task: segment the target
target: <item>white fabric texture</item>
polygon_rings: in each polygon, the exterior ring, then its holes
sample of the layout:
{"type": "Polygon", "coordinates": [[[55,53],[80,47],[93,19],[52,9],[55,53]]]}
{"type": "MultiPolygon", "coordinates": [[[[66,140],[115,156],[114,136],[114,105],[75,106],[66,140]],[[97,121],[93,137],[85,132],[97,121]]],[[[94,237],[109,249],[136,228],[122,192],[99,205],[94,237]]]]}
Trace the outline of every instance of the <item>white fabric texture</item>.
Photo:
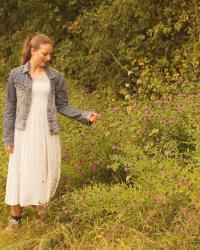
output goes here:
{"type": "Polygon", "coordinates": [[[32,98],[30,112],[27,120],[26,129],[24,130],[15,129],[14,140],[14,152],[9,154],[8,169],[6,187],[5,202],[9,205],[18,205],[25,206],[32,205],[47,204],[54,194],[57,188],[60,179],[61,155],[60,139],[59,134],[55,134],[51,135],[49,130],[47,116],[47,105],[50,88],[50,81],[47,76],[45,77],[33,77],[32,98]]]}

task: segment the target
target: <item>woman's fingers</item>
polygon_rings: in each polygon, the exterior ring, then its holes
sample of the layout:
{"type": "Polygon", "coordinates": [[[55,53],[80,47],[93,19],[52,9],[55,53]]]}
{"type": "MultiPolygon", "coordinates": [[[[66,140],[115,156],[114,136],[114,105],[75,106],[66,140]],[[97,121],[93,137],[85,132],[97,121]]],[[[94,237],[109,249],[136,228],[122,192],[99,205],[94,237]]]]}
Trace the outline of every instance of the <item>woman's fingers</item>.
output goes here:
{"type": "Polygon", "coordinates": [[[9,145],[6,147],[6,151],[9,153],[13,153],[13,145],[9,145]]]}
{"type": "Polygon", "coordinates": [[[97,120],[101,117],[101,115],[95,112],[93,112],[89,119],[92,123],[93,122],[97,120]]]}
{"type": "Polygon", "coordinates": [[[13,146],[11,145],[9,149],[9,152],[12,153],[13,153],[13,146]]]}

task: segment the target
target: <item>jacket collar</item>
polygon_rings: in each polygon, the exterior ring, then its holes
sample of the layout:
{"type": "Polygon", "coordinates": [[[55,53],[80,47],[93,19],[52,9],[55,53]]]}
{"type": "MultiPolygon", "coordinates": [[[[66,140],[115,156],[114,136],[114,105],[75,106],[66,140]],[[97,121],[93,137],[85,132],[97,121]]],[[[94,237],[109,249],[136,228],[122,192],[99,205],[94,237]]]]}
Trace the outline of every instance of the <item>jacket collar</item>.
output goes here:
{"type": "MultiPolygon", "coordinates": [[[[52,69],[47,65],[46,64],[45,69],[46,73],[49,79],[51,79],[55,77],[56,77],[56,76],[52,69]]],[[[26,73],[29,72],[30,66],[30,60],[28,61],[23,65],[23,69],[22,73],[26,73]]]]}

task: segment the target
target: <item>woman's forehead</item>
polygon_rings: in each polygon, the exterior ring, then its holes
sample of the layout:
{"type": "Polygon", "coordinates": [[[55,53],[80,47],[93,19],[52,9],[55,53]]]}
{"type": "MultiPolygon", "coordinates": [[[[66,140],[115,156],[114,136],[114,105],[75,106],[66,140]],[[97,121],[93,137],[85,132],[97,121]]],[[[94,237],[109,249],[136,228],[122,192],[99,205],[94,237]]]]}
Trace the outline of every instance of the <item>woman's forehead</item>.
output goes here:
{"type": "Polygon", "coordinates": [[[51,51],[52,51],[53,48],[51,44],[41,44],[39,48],[42,52],[51,51]]]}

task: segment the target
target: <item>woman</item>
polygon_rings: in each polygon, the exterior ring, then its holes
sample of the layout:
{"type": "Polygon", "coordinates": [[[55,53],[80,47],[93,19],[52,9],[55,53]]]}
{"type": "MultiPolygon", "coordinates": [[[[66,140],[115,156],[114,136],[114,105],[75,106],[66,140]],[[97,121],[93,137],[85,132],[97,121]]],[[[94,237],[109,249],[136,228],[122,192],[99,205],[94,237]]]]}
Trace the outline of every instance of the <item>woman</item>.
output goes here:
{"type": "Polygon", "coordinates": [[[63,75],[55,69],[49,66],[51,60],[53,48],[53,42],[49,37],[43,34],[34,33],[25,40],[22,52],[22,65],[11,70],[8,81],[3,123],[4,146],[9,155],[8,171],[7,178],[5,199],[5,203],[11,206],[11,217],[5,230],[10,231],[17,228],[20,224],[22,217],[23,206],[33,205],[37,206],[38,213],[43,219],[49,201],[56,191],[60,176],[61,154],[59,133],[60,128],[56,114],[58,112],[65,116],[69,117],[89,126],[95,121],[100,118],[100,114],[92,111],[86,111],[78,109],[68,104],[68,98],[63,75]]]}

